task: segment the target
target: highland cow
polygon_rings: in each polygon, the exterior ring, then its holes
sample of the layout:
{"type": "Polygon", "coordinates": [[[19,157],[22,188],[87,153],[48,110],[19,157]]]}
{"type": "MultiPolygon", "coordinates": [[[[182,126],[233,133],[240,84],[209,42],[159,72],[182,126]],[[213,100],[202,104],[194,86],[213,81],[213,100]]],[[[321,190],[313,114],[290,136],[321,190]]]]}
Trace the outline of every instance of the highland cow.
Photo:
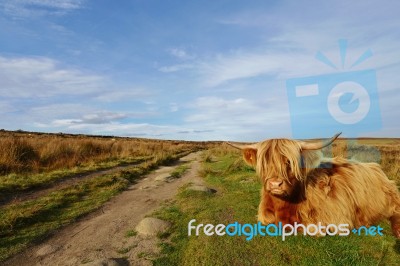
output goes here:
{"type": "Polygon", "coordinates": [[[320,223],[325,226],[329,224],[347,224],[352,228],[373,225],[384,219],[390,219],[392,230],[395,237],[400,238],[400,194],[394,181],[390,181],[377,163],[363,163],[344,159],[340,157],[330,158],[324,158],[320,150],[333,143],[340,133],[325,142],[308,142],[285,139],[272,139],[249,145],[243,145],[228,144],[242,150],[244,161],[254,167],[263,184],[258,212],[258,220],[264,224],[277,223],[289,224],[300,223],[306,225],[320,223]]]}

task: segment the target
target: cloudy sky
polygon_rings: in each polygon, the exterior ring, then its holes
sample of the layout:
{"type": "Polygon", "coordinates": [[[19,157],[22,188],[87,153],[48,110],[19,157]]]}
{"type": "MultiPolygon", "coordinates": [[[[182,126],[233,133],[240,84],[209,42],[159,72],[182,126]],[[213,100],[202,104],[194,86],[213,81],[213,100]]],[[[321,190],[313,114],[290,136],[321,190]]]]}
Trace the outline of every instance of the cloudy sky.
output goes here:
{"type": "Polygon", "coordinates": [[[371,136],[400,137],[399,110],[398,106],[400,91],[400,2],[396,1],[178,1],[130,0],[112,1],[98,0],[0,0],[0,129],[95,134],[186,140],[227,140],[254,141],[277,137],[326,137],[340,131],[349,136],[371,136]],[[337,84],[341,83],[341,72],[372,70],[372,81],[356,73],[348,80],[363,84],[370,96],[360,95],[348,98],[343,92],[336,95],[345,116],[351,116],[367,97],[372,111],[350,125],[329,116],[327,96],[334,85],[306,98],[292,98],[286,82],[316,75],[316,83],[324,83],[330,76],[337,84]],[[352,66],[363,54],[365,60],[352,66]]]}

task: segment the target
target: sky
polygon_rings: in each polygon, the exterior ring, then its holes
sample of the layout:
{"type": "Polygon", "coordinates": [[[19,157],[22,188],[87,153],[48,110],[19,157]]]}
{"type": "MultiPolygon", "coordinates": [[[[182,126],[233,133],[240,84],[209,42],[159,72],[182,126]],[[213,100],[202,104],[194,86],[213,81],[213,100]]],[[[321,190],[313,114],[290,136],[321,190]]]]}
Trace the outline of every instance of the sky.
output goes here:
{"type": "Polygon", "coordinates": [[[123,0],[117,1],[91,0],[0,0],[0,129],[104,135],[185,140],[211,140],[258,141],[269,138],[299,138],[328,137],[340,131],[346,136],[400,137],[400,109],[398,105],[400,98],[400,1],[393,1],[183,1],[123,0]],[[301,98],[296,86],[305,81],[312,82],[320,89],[306,97],[301,98]],[[337,118],[337,114],[350,118],[351,122],[337,118]],[[365,77],[360,73],[369,70],[365,77]]]}

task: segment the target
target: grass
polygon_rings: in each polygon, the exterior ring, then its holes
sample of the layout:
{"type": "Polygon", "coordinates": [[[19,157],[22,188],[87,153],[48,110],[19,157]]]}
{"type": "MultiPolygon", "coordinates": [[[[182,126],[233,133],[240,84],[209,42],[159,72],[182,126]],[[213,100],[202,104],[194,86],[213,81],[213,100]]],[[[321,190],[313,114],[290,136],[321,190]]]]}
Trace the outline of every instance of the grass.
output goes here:
{"type": "MultiPolygon", "coordinates": [[[[203,168],[201,172],[208,186],[216,189],[218,193],[210,194],[185,190],[181,190],[175,203],[163,208],[156,213],[158,217],[172,222],[173,226],[170,231],[171,237],[167,240],[160,239],[162,255],[153,260],[154,265],[316,265],[379,265],[397,265],[400,260],[400,241],[391,236],[390,225],[386,222],[380,224],[384,229],[384,236],[380,237],[350,235],[345,237],[335,236],[320,237],[300,236],[289,237],[284,241],[277,237],[268,237],[256,236],[250,241],[246,241],[244,236],[230,237],[226,236],[188,236],[188,222],[192,219],[197,219],[195,224],[208,223],[216,225],[221,223],[225,225],[237,221],[241,223],[255,223],[259,198],[260,185],[253,170],[244,164],[239,153],[220,148],[204,155],[203,168]]],[[[400,158],[395,161],[398,166],[400,158]]],[[[382,154],[388,158],[389,154],[382,154]]]]}
{"type": "Polygon", "coordinates": [[[180,178],[189,168],[188,164],[184,164],[179,166],[172,172],[171,171],[171,176],[174,178],[180,178]]]}
{"type": "Polygon", "coordinates": [[[32,133],[0,131],[0,201],[5,200],[16,193],[22,193],[51,186],[55,181],[67,179],[82,174],[108,169],[122,165],[144,163],[142,164],[166,163],[177,154],[204,148],[204,143],[154,140],[127,138],[112,138],[84,136],[76,135],[32,133]]]}
{"type": "Polygon", "coordinates": [[[82,260],[81,263],[82,264],[86,264],[92,262],[92,261],[93,260],[89,259],[86,258],[82,260]]]}
{"type": "Polygon", "coordinates": [[[55,170],[50,172],[42,173],[13,173],[6,175],[0,176],[0,194],[13,194],[17,192],[21,192],[41,187],[47,187],[56,181],[62,179],[66,178],[80,174],[84,174],[89,173],[96,171],[110,169],[117,166],[131,164],[138,164],[142,162],[147,161],[153,158],[149,156],[147,157],[130,158],[123,160],[116,160],[98,163],[96,164],[89,164],[78,166],[71,168],[67,168],[55,170]]]}
{"type": "Polygon", "coordinates": [[[99,163],[118,161],[116,162],[123,162],[124,160],[135,159],[142,157],[152,157],[168,153],[173,153],[201,146],[205,143],[201,143],[178,141],[171,141],[155,140],[131,138],[103,137],[57,134],[30,133],[18,132],[0,131],[0,175],[6,175],[12,173],[40,173],[90,164],[95,165],[99,163]]]}
{"type": "Polygon", "coordinates": [[[129,252],[129,251],[137,246],[136,243],[135,245],[131,245],[127,247],[123,248],[117,250],[117,253],[121,254],[125,254],[129,252]]]}
{"type": "Polygon", "coordinates": [[[140,258],[145,258],[146,260],[150,260],[154,255],[154,254],[146,252],[141,252],[137,254],[137,257],[140,258]]]}
{"type": "Polygon", "coordinates": [[[137,235],[137,231],[133,230],[130,230],[125,233],[125,237],[129,238],[130,237],[136,236],[137,235]]]}
{"type": "Polygon", "coordinates": [[[340,139],[334,142],[333,149],[325,149],[326,156],[339,155],[348,158],[356,159],[357,161],[368,162],[376,162],[380,164],[383,170],[387,175],[390,178],[400,183],[400,139],[362,139],[357,141],[355,140],[344,140],[340,139]]]}

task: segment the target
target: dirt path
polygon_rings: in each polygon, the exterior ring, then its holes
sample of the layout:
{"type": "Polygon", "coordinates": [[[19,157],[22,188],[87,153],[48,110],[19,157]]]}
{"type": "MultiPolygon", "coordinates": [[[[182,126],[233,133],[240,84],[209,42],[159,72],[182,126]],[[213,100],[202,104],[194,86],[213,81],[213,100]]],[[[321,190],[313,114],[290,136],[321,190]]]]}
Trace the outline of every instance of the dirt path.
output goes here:
{"type": "Polygon", "coordinates": [[[175,167],[162,167],[130,187],[125,191],[108,202],[99,210],[76,223],[66,227],[41,244],[31,248],[5,262],[5,265],[94,265],[151,265],[150,261],[145,259],[149,254],[156,253],[158,248],[156,244],[158,240],[154,237],[143,237],[139,236],[127,237],[126,233],[134,228],[145,216],[176,195],[178,188],[187,183],[202,184],[202,179],[198,176],[200,151],[181,158],[180,162],[190,162],[190,169],[180,178],[166,181],[157,181],[162,177],[173,171],[175,167]],[[117,258],[107,264],[106,258],[117,258]]]}

